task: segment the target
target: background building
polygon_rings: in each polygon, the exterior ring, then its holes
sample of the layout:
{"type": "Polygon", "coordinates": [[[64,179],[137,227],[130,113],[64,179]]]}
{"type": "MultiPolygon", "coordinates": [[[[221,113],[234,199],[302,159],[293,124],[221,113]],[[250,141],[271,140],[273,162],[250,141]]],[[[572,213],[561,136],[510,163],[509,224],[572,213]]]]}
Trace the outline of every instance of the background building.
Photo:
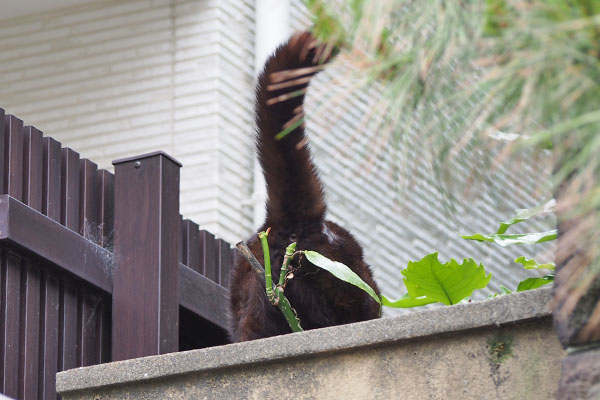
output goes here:
{"type": "MultiPolygon", "coordinates": [[[[292,32],[309,26],[310,17],[301,0],[65,0],[49,2],[38,0],[9,1],[0,15],[0,106],[109,170],[113,159],[162,149],[181,161],[181,213],[232,244],[249,236],[262,217],[264,190],[253,160],[253,99],[254,77],[269,51],[292,32]]],[[[318,78],[308,96],[308,130],[314,156],[326,188],[330,218],[351,230],[364,247],[367,261],[373,266],[378,283],[389,297],[399,296],[403,288],[400,271],[409,260],[416,260],[433,251],[438,251],[441,259],[472,257],[494,273],[490,289],[498,292],[500,283],[511,288],[529,274],[511,261],[517,256],[544,253],[551,259],[551,246],[504,248],[461,240],[456,233],[495,232],[499,220],[510,218],[514,209],[534,206],[548,194],[532,190],[549,175],[543,161],[523,162],[517,175],[498,169],[489,174],[487,184],[472,197],[457,196],[456,209],[448,208],[427,158],[411,157],[423,164],[419,174],[398,185],[397,170],[404,155],[425,153],[419,138],[419,126],[406,126],[406,148],[383,151],[364,151],[386,145],[379,141],[378,131],[364,119],[378,99],[376,89],[363,91],[341,101],[322,103],[321,99],[342,87],[338,66],[334,65],[318,78]]],[[[553,224],[551,218],[530,223],[526,229],[543,231],[553,224]]],[[[469,180],[469,168],[458,160],[453,168],[464,171],[464,180],[469,180]]]]}

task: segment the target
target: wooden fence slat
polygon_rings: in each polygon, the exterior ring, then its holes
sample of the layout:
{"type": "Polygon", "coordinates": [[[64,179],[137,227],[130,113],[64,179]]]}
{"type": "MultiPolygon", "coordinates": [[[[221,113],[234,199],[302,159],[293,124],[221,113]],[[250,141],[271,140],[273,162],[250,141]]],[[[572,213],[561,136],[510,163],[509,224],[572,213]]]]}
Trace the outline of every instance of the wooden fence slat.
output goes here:
{"type": "Polygon", "coordinates": [[[80,175],[81,179],[80,186],[80,227],[79,231],[83,236],[96,242],[97,244],[99,235],[98,226],[98,196],[97,191],[98,187],[97,182],[97,165],[88,159],[84,159],[80,161],[80,175]]]}
{"type": "Polygon", "coordinates": [[[24,168],[23,199],[25,204],[42,213],[43,185],[43,141],[42,132],[31,126],[24,127],[24,168]]]}
{"type": "Polygon", "coordinates": [[[69,148],[62,148],[62,181],[61,204],[61,223],[71,230],[79,233],[79,218],[80,182],[80,164],[79,154],[69,148]]]}
{"type": "MultiPolygon", "coordinates": [[[[79,328],[81,320],[78,291],[71,283],[61,281],[59,340],[59,369],[64,370],[77,367],[79,348],[78,336],[80,332],[79,328]]],[[[80,226],[79,220],[80,182],[80,159],[79,154],[69,148],[62,148],[62,157],[61,224],[78,233],[80,226]]]]}
{"type": "Polygon", "coordinates": [[[199,228],[197,224],[189,220],[183,220],[183,228],[185,232],[184,248],[183,264],[196,271],[201,273],[200,256],[200,242],[199,244],[200,237],[199,228]]]}
{"type": "Polygon", "coordinates": [[[56,399],[55,381],[55,376],[57,372],[58,364],[59,320],[59,280],[46,273],[42,273],[40,312],[40,366],[38,392],[38,399],[52,400],[56,399]]]}
{"type": "Polygon", "coordinates": [[[4,192],[19,200],[23,200],[23,121],[11,115],[5,117],[4,126],[5,124],[5,160],[7,163],[5,173],[5,185],[4,192]]]}
{"type": "MultiPolygon", "coordinates": [[[[99,345],[97,337],[99,335],[97,323],[98,319],[96,315],[99,312],[101,299],[100,294],[95,292],[87,293],[80,291],[78,315],[79,324],[78,341],[78,365],[85,366],[96,364],[100,362],[97,346],[99,345]]],[[[86,158],[80,161],[80,227],[79,229],[83,236],[97,243],[99,238],[100,233],[98,230],[98,218],[97,171],[97,165],[86,158]]]]}
{"type": "Polygon", "coordinates": [[[22,298],[21,317],[21,330],[20,334],[21,340],[19,383],[19,399],[38,399],[38,387],[40,367],[39,365],[40,355],[39,347],[40,345],[40,338],[39,334],[40,326],[40,295],[41,273],[39,269],[28,264],[24,269],[22,276],[21,294],[22,298]]]}
{"type": "Polygon", "coordinates": [[[5,148],[4,150],[5,144],[5,120],[6,118],[4,109],[0,108],[0,170],[0,190],[4,194],[5,180],[5,163],[6,165],[5,158],[5,148]]]}
{"type": "Polygon", "coordinates": [[[101,299],[99,295],[81,293],[81,297],[79,302],[81,310],[80,313],[80,328],[78,346],[79,351],[78,358],[78,366],[87,366],[96,364],[100,362],[98,357],[98,342],[97,337],[99,333],[97,330],[97,313],[100,312],[100,305],[101,299]]]}
{"type": "Polygon", "coordinates": [[[217,283],[219,282],[219,270],[220,248],[217,244],[216,239],[210,232],[202,230],[200,233],[200,246],[201,258],[203,261],[203,275],[217,283]]]}
{"type": "Polygon", "coordinates": [[[98,195],[98,217],[100,240],[99,244],[106,248],[111,248],[113,243],[114,217],[114,175],[108,171],[104,170],[97,171],[98,195]]]}
{"type": "MultiPolygon", "coordinates": [[[[2,262],[3,266],[2,293],[3,301],[2,320],[6,322],[2,328],[2,357],[3,361],[2,392],[9,396],[16,398],[19,394],[19,361],[21,321],[21,282],[22,266],[21,259],[12,253],[4,251],[2,262]]],[[[9,115],[4,117],[4,192],[17,199],[22,201],[23,189],[23,121],[13,116],[9,115]]]]}
{"type": "Polygon", "coordinates": [[[115,161],[115,218],[114,256],[116,264],[113,277],[112,352],[113,361],[178,351],[179,316],[178,243],[181,231],[179,225],[179,174],[180,164],[164,153],[159,152],[151,154],[115,161]]]}
{"type": "Polygon", "coordinates": [[[19,368],[20,311],[21,267],[20,259],[6,251],[2,251],[2,285],[1,289],[2,297],[2,306],[1,320],[8,322],[2,325],[0,340],[0,349],[2,357],[2,365],[3,369],[2,373],[0,391],[10,397],[17,397],[19,388],[18,382],[19,368]]]}
{"type": "Polygon", "coordinates": [[[43,205],[42,209],[44,214],[55,221],[60,222],[61,204],[61,184],[62,176],[61,175],[62,165],[61,144],[52,138],[46,136],[43,140],[44,149],[43,180],[43,205]]]}
{"type": "MultiPolygon", "coordinates": [[[[60,284],[59,280],[48,273],[42,273],[42,287],[40,307],[40,377],[38,391],[40,399],[56,399],[55,376],[58,370],[59,360],[60,284]]],[[[62,161],[61,144],[52,138],[46,136],[43,140],[43,157],[42,212],[54,221],[61,222],[62,161]]]]}
{"type": "Polygon", "coordinates": [[[231,248],[228,242],[227,242],[219,238],[218,242],[220,246],[219,270],[220,276],[219,282],[224,288],[229,288],[230,269],[232,262],[232,257],[231,248]]]}
{"type": "MultiPolygon", "coordinates": [[[[40,336],[41,316],[40,304],[41,298],[41,271],[24,260],[23,282],[21,290],[24,303],[21,309],[21,340],[22,344],[20,364],[21,368],[20,379],[19,398],[28,399],[37,399],[40,379],[40,348],[41,340],[40,336]]],[[[37,211],[42,212],[43,196],[43,141],[42,132],[31,126],[25,126],[24,131],[23,143],[24,153],[23,190],[23,202],[37,211]]]]}
{"type": "Polygon", "coordinates": [[[77,289],[68,282],[61,281],[60,288],[59,315],[59,369],[60,371],[77,367],[78,337],[77,339],[78,329],[78,302],[77,289]]]}
{"type": "Polygon", "coordinates": [[[99,308],[97,315],[97,326],[98,334],[96,337],[97,343],[96,347],[97,353],[96,358],[100,364],[111,361],[111,311],[110,306],[103,301],[100,301],[99,308]]]}

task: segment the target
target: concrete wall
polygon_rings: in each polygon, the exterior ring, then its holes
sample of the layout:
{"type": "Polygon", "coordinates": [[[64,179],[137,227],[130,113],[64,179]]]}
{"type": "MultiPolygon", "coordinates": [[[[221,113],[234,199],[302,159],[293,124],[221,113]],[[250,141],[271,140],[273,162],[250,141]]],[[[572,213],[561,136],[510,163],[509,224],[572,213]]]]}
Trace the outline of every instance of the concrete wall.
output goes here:
{"type": "Polygon", "coordinates": [[[563,351],[555,336],[549,314],[550,289],[539,290],[508,295],[492,300],[425,311],[397,317],[311,331],[237,344],[113,363],[61,372],[57,376],[57,388],[65,400],[100,398],[105,399],[139,398],[150,399],[288,399],[529,399],[549,399],[555,397],[563,351]]]}

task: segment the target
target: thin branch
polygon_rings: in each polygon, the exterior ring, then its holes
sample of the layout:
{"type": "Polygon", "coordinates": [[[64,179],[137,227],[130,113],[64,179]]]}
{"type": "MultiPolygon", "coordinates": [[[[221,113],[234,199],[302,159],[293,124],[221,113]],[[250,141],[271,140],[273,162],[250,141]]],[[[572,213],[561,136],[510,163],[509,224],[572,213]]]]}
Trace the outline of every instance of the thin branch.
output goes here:
{"type": "Polygon", "coordinates": [[[242,255],[249,263],[251,267],[255,272],[260,279],[264,282],[265,278],[263,277],[265,272],[262,266],[257,260],[244,241],[242,241],[238,243],[237,242],[236,246],[242,255]]]}

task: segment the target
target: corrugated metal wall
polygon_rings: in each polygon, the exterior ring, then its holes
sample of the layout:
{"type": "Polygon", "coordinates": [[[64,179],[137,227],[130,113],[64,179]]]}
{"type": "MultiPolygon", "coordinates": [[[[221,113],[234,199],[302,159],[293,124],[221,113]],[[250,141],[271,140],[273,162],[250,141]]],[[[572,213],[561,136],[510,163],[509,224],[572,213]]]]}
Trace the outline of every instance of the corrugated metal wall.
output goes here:
{"type": "Polygon", "coordinates": [[[184,164],[182,172],[182,214],[200,223],[202,227],[231,242],[247,235],[251,228],[251,210],[244,203],[250,194],[252,181],[252,154],[251,149],[253,83],[254,19],[253,0],[133,0],[129,1],[101,1],[77,7],[16,19],[0,21],[0,104],[9,112],[20,116],[43,131],[99,163],[101,167],[111,167],[110,161],[122,157],[162,149],[170,153],[184,164]]]}

